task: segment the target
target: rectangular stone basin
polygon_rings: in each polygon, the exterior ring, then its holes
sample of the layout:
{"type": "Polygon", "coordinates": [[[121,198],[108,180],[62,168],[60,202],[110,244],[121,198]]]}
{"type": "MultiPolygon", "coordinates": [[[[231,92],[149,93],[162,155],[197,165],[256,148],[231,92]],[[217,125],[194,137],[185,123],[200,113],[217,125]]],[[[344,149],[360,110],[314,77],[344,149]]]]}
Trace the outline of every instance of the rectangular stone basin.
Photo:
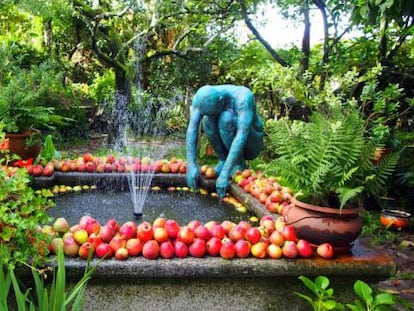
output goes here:
{"type": "MultiPolygon", "coordinates": [[[[163,259],[148,260],[142,257],[136,257],[121,261],[113,259],[104,260],[92,259],[92,265],[98,265],[86,289],[84,310],[157,310],[227,310],[310,310],[311,306],[293,292],[310,293],[306,287],[298,280],[298,276],[303,275],[313,279],[320,274],[329,278],[339,301],[350,302],[354,301],[353,285],[356,280],[362,280],[370,284],[374,284],[391,276],[396,272],[395,262],[385,254],[367,245],[358,239],[354,244],[351,253],[337,255],[332,261],[319,258],[305,259],[258,259],[250,257],[245,259],[226,259],[207,256],[203,258],[163,259]]],[[[82,277],[86,264],[86,260],[69,258],[66,260],[67,276],[72,282],[82,277]]],[[[267,212],[255,200],[238,193],[234,184],[231,189],[233,195],[237,196],[260,216],[267,212]]],[[[63,183],[62,178],[51,182],[63,183]]],[[[74,183],[81,182],[79,175],[74,183]]],[[[177,182],[177,175],[173,178],[177,182]]]]}

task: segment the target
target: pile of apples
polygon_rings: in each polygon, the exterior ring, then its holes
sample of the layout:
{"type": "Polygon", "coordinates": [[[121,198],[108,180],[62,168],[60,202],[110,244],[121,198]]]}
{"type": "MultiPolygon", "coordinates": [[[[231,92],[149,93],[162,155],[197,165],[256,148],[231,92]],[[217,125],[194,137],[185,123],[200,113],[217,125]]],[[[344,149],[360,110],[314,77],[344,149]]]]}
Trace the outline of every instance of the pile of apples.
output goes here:
{"type": "Polygon", "coordinates": [[[115,156],[111,154],[106,156],[95,156],[91,153],[86,153],[75,159],[55,159],[43,166],[42,164],[31,165],[27,166],[27,169],[30,174],[34,176],[43,176],[47,177],[52,176],[54,171],[65,172],[111,173],[112,172],[123,173],[132,171],[138,173],[138,172],[145,173],[149,172],[160,173],[177,173],[186,174],[186,161],[172,157],[169,159],[159,159],[155,160],[146,156],[141,158],[129,156],[116,158],[115,156]]]}
{"type": "Polygon", "coordinates": [[[259,171],[255,171],[251,169],[246,169],[242,171],[238,171],[232,176],[232,180],[246,193],[250,194],[266,207],[267,210],[272,213],[277,213],[281,215],[284,207],[290,204],[292,193],[291,189],[283,186],[278,182],[276,178],[271,177],[267,177],[259,171]]]}
{"type": "Polygon", "coordinates": [[[334,257],[334,253],[330,244],[326,243],[319,245],[315,250],[307,241],[297,238],[295,230],[292,226],[286,224],[282,216],[275,221],[270,214],[260,218],[260,222],[256,227],[247,221],[241,221],[237,224],[233,222],[226,220],[221,223],[214,221],[203,223],[195,219],[185,225],[181,225],[175,220],[158,217],[151,223],[145,221],[137,225],[134,221],[128,221],[121,225],[114,219],[108,220],[106,224],[102,225],[94,218],[90,216],[82,216],[78,224],[70,226],[66,219],[62,217],[56,219],[49,231],[53,235],[49,248],[52,253],[56,253],[61,246],[66,256],[75,257],[86,259],[91,256],[105,259],[112,258],[119,260],[124,260],[130,257],[142,256],[147,259],[166,258],[164,259],[191,257],[201,258],[206,256],[221,257],[225,259],[253,257],[262,259],[267,258],[310,258],[317,255],[327,259],[334,257]]]}

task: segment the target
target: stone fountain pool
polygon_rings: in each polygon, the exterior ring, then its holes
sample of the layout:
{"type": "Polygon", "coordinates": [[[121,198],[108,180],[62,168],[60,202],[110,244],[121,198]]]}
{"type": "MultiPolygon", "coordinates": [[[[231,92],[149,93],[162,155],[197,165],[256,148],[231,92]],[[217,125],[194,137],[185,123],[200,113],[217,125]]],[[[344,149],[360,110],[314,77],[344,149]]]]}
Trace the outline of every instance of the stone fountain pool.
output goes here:
{"type": "MultiPolygon", "coordinates": [[[[225,259],[217,257],[158,259],[152,260],[146,259],[141,256],[122,261],[111,259],[100,261],[93,259],[91,264],[97,264],[97,269],[85,292],[85,310],[208,310],[309,310],[309,306],[300,298],[293,293],[307,291],[297,277],[303,275],[313,278],[319,275],[325,275],[329,278],[338,298],[353,301],[353,284],[358,278],[372,284],[384,279],[395,273],[396,265],[390,258],[357,240],[349,254],[342,254],[329,261],[320,258],[304,259],[258,259],[250,257],[242,259],[225,259]]],[[[38,178],[36,182],[37,186],[50,186],[54,184],[95,184],[99,187],[105,185],[113,190],[118,189],[122,192],[126,186],[122,176],[117,174],[107,174],[67,173],[63,174],[55,173],[54,178],[38,178]]],[[[232,184],[230,192],[259,216],[267,212],[255,199],[242,192],[238,186],[232,184]]],[[[185,176],[167,174],[155,174],[153,184],[165,187],[185,185],[185,176]]],[[[70,280],[76,280],[82,276],[87,262],[77,258],[66,260],[67,275],[70,280]]],[[[208,181],[200,180],[202,186],[212,187],[208,181]]],[[[85,211],[79,208],[78,220],[85,211]]]]}

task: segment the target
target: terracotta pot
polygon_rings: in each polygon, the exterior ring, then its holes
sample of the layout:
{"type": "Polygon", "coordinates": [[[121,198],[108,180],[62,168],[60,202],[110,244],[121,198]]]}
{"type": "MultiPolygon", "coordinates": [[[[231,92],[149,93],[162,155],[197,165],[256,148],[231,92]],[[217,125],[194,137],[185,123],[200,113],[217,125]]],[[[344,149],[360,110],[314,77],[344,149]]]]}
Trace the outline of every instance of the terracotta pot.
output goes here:
{"type": "Polygon", "coordinates": [[[287,223],[295,227],[298,237],[306,240],[312,244],[317,245],[328,242],[338,251],[349,251],[352,246],[352,242],[357,239],[361,232],[362,226],[362,221],[359,215],[361,208],[345,209],[340,210],[336,208],[322,207],[309,204],[300,201],[295,198],[291,198],[293,203],[283,209],[283,215],[287,223]]]}
{"type": "Polygon", "coordinates": [[[406,228],[409,224],[409,220],[411,216],[411,214],[407,212],[399,210],[389,209],[383,209],[380,216],[380,221],[382,225],[388,228],[389,227],[400,230],[406,228]]]}
{"type": "Polygon", "coordinates": [[[9,138],[10,150],[11,153],[19,155],[21,159],[26,160],[30,158],[36,159],[39,154],[41,149],[40,136],[41,134],[39,130],[32,129],[32,130],[21,133],[13,134],[6,134],[6,138],[9,138]]]}

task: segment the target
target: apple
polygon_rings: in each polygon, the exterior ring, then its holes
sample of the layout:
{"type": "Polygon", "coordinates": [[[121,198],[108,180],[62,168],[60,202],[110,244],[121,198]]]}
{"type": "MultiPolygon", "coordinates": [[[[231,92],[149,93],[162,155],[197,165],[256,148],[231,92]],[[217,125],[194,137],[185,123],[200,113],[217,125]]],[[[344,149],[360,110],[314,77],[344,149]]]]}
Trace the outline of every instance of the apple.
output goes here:
{"type": "Polygon", "coordinates": [[[149,222],[145,221],[141,223],[140,223],[137,228],[137,237],[143,241],[144,242],[148,241],[153,239],[153,230],[152,226],[149,222]]]}
{"type": "Polygon", "coordinates": [[[283,236],[286,241],[294,241],[294,242],[298,241],[298,238],[296,234],[296,230],[293,226],[289,225],[285,225],[282,230],[281,232],[283,236]]]}
{"type": "Polygon", "coordinates": [[[85,171],[88,172],[92,173],[95,172],[95,163],[91,162],[87,162],[85,165],[85,171]]]}
{"type": "Polygon", "coordinates": [[[301,239],[300,238],[297,242],[296,246],[298,251],[299,256],[305,258],[309,258],[313,256],[313,251],[312,247],[308,241],[301,239]]]}
{"type": "Polygon", "coordinates": [[[126,240],[130,239],[137,236],[137,226],[135,222],[131,221],[127,221],[121,226],[119,230],[119,234],[126,240]]]}
{"type": "Polygon", "coordinates": [[[58,237],[56,237],[52,239],[50,243],[50,248],[52,252],[52,253],[57,254],[60,247],[64,248],[63,247],[64,243],[62,238],[58,237]]]}
{"type": "Polygon", "coordinates": [[[42,175],[46,177],[49,177],[53,175],[54,171],[54,167],[50,164],[46,165],[42,170],[41,176],[42,175]]]}
{"type": "Polygon", "coordinates": [[[74,257],[78,256],[79,246],[79,245],[72,236],[65,236],[67,237],[63,238],[63,248],[65,256],[74,257]]]}
{"type": "Polygon", "coordinates": [[[236,256],[240,258],[245,258],[249,256],[251,251],[251,247],[249,242],[245,240],[237,240],[239,241],[235,242],[236,256]]]}
{"type": "Polygon", "coordinates": [[[240,226],[246,230],[246,231],[252,227],[251,223],[247,222],[249,221],[242,220],[236,225],[240,226]]]}
{"type": "Polygon", "coordinates": [[[92,243],[93,244],[95,248],[100,244],[103,242],[102,238],[100,237],[98,233],[94,233],[90,234],[88,238],[88,242],[92,243]]]}
{"type": "Polygon", "coordinates": [[[43,167],[42,165],[38,164],[37,165],[33,165],[32,168],[32,175],[35,176],[40,176],[42,175],[43,167]]]}
{"type": "Polygon", "coordinates": [[[224,238],[222,241],[222,244],[220,248],[220,256],[225,259],[229,259],[233,258],[236,254],[236,248],[234,242],[228,238],[224,238]]]}
{"type": "Polygon", "coordinates": [[[275,244],[270,244],[269,246],[268,244],[267,252],[268,256],[273,259],[278,259],[282,257],[283,256],[283,252],[281,247],[275,244]]]}
{"type": "Polygon", "coordinates": [[[203,225],[206,227],[211,231],[211,228],[215,225],[220,223],[216,222],[218,221],[212,220],[207,222],[203,225]]]}
{"type": "Polygon", "coordinates": [[[216,173],[214,169],[212,167],[208,167],[205,172],[204,175],[205,173],[206,178],[211,179],[212,179],[216,177],[216,173]]]}
{"type": "Polygon", "coordinates": [[[334,250],[331,244],[326,242],[327,243],[323,243],[318,246],[316,251],[319,256],[326,259],[330,259],[334,257],[334,250]]]}
{"type": "Polygon", "coordinates": [[[246,229],[241,226],[237,225],[231,229],[228,234],[228,236],[231,240],[235,242],[236,241],[244,239],[244,238],[246,234],[246,229]]]}
{"type": "Polygon", "coordinates": [[[165,229],[167,232],[170,239],[174,239],[176,238],[178,233],[180,229],[179,225],[176,220],[171,219],[167,219],[165,225],[165,229]]]}
{"type": "Polygon", "coordinates": [[[146,240],[144,244],[142,250],[142,254],[145,258],[150,259],[156,259],[158,256],[160,251],[160,247],[157,241],[153,240],[146,240]]]}
{"type": "Polygon", "coordinates": [[[93,256],[93,255],[95,251],[94,245],[91,243],[87,241],[80,245],[78,252],[79,257],[83,259],[87,259],[93,256]]]}
{"type": "Polygon", "coordinates": [[[96,255],[100,258],[111,258],[114,254],[114,252],[112,248],[108,243],[104,242],[103,242],[97,246],[95,250],[96,255]]]}
{"type": "Polygon", "coordinates": [[[115,230],[112,225],[111,227],[108,223],[101,227],[99,232],[98,235],[102,240],[103,241],[109,243],[115,235],[115,230]]]}
{"type": "Polygon", "coordinates": [[[114,219],[109,219],[106,224],[107,225],[113,228],[114,231],[117,232],[119,231],[120,227],[119,223],[114,219]]]}
{"type": "Polygon", "coordinates": [[[106,163],[111,164],[113,164],[116,160],[114,155],[113,154],[109,154],[111,155],[108,155],[106,159],[106,163]]]}
{"type": "Polygon", "coordinates": [[[206,252],[206,241],[200,238],[195,238],[194,240],[188,248],[189,250],[189,254],[193,257],[195,257],[200,258],[204,256],[206,252]]]}
{"type": "Polygon", "coordinates": [[[153,238],[159,243],[165,242],[165,241],[169,240],[169,236],[165,228],[163,227],[157,227],[153,228],[153,238]]]}
{"type": "Polygon", "coordinates": [[[109,243],[109,244],[115,252],[120,248],[125,248],[126,244],[126,240],[122,237],[119,235],[115,235],[111,240],[109,243]]]}
{"type": "Polygon", "coordinates": [[[284,218],[284,217],[280,216],[282,217],[278,217],[275,222],[275,227],[277,231],[282,232],[282,231],[284,227],[285,225],[286,227],[286,222],[284,218]]]}
{"type": "Polygon", "coordinates": [[[86,230],[84,229],[79,229],[73,233],[73,236],[76,242],[80,245],[88,241],[88,236],[89,236],[86,230]]]}
{"type": "Polygon", "coordinates": [[[80,228],[86,230],[89,236],[92,233],[98,233],[101,227],[98,221],[94,218],[90,216],[83,216],[80,221],[79,224],[80,228]]]}
{"type": "Polygon", "coordinates": [[[167,219],[163,217],[158,217],[152,222],[154,223],[152,225],[154,229],[158,227],[160,227],[164,228],[167,221],[167,219]]]}
{"type": "Polygon", "coordinates": [[[189,245],[194,241],[195,237],[194,233],[189,227],[185,226],[184,226],[182,227],[181,227],[177,235],[177,239],[180,241],[184,242],[185,244],[189,245]]]}
{"type": "Polygon", "coordinates": [[[189,252],[188,247],[184,242],[177,240],[174,244],[174,252],[175,256],[179,258],[183,258],[187,257],[189,252]]]}
{"type": "Polygon", "coordinates": [[[298,254],[297,245],[296,247],[296,242],[290,240],[286,240],[282,247],[283,255],[284,257],[292,259],[297,258],[298,254]]]}
{"type": "Polygon", "coordinates": [[[273,219],[265,219],[260,221],[260,225],[263,229],[263,232],[264,230],[266,236],[270,236],[275,229],[275,221],[274,223],[273,219]]]}
{"type": "Polygon", "coordinates": [[[258,228],[254,227],[250,227],[246,232],[245,237],[245,239],[251,243],[251,244],[255,244],[255,243],[259,242],[262,236],[260,231],[258,228]]]}
{"type": "Polygon", "coordinates": [[[191,229],[193,232],[195,228],[203,224],[198,220],[191,220],[187,225],[187,227],[191,229]]]}
{"type": "Polygon", "coordinates": [[[124,260],[128,259],[128,256],[129,254],[127,249],[123,247],[122,247],[118,249],[117,250],[115,253],[115,258],[118,260],[124,260]]]}
{"type": "Polygon", "coordinates": [[[64,217],[60,217],[56,219],[53,224],[53,229],[55,232],[62,233],[68,232],[70,227],[68,222],[64,217]]]}
{"type": "Polygon", "coordinates": [[[204,225],[198,225],[194,230],[194,234],[196,238],[200,238],[204,240],[204,241],[208,241],[212,236],[212,235],[209,229],[204,225]]]}
{"type": "Polygon", "coordinates": [[[283,199],[281,192],[277,190],[274,190],[270,195],[270,197],[269,195],[271,201],[275,203],[280,203],[283,199]]]}
{"type": "Polygon", "coordinates": [[[226,236],[227,235],[233,227],[237,226],[236,225],[235,223],[229,220],[224,220],[221,224],[221,225],[225,231],[226,236]]]}
{"type": "Polygon", "coordinates": [[[222,243],[222,239],[217,237],[212,236],[207,242],[206,245],[206,249],[207,253],[211,256],[217,256],[220,254],[220,250],[222,243]]]}
{"type": "Polygon", "coordinates": [[[89,153],[84,153],[83,157],[83,161],[86,162],[91,162],[94,160],[94,156],[91,153],[87,152],[89,153]]]}
{"type": "Polygon", "coordinates": [[[173,243],[169,240],[166,241],[161,243],[160,245],[160,249],[159,253],[162,258],[169,259],[173,257],[174,257],[174,247],[173,243]]]}
{"type": "Polygon", "coordinates": [[[210,232],[213,237],[218,237],[216,238],[222,239],[226,236],[226,232],[222,225],[217,223],[215,224],[214,224],[210,230],[210,232]]]}
{"type": "Polygon", "coordinates": [[[267,243],[263,241],[259,241],[251,246],[251,253],[254,257],[258,258],[263,259],[267,257],[267,253],[268,243],[267,243]]]}
{"type": "Polygon", "coordinates": [[[138,256],[141,252],[144,244],[140,239],[136,238],[132,238],[128,240],[127,239],[125,248],[127,249],[128,253],[129,256],[132,257],[138,256]]]}
{"type": "Polygon", "coordinates": [[[276,245],[280,247],[284,244],[285,240],[281,232],[280,232],[276,230],[269,236],[269,242],[272,244],[276,245]]]}

